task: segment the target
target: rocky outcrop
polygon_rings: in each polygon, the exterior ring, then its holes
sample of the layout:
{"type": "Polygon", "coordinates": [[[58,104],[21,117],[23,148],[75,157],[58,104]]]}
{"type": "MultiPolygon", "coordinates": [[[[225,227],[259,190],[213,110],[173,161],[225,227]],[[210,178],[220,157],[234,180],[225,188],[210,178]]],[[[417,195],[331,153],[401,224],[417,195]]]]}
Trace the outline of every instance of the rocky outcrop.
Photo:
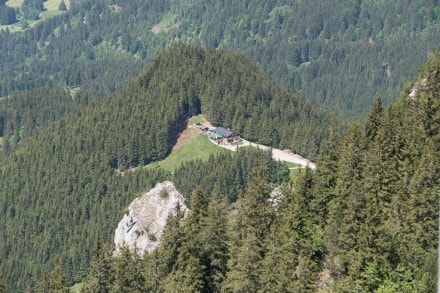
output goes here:
{"type": "Polygon", "coordinates": [[[423,78],[425,79],[418,80],[410,91],[409,96],[412,99],[416,99],[418,92],[419,92],[425,89],[427,85],[427,78],[423,78]]]}
{"type": "Polygon", "coordinates": [[[167,181],[159,183],[147,193],[135,199],[130,205],[127,212],[119,223],[115,233],[114,243],[117,251],[119,247],[125,244],[132,249],[136,249],[141,256],[146,252],[149,253],[160,245],[162,233],[169,215],[175,215],[176,205],[180,204],[180,208],[185,214],[188,210],[183,197],[176,189],[172,182],[167,181]]]}

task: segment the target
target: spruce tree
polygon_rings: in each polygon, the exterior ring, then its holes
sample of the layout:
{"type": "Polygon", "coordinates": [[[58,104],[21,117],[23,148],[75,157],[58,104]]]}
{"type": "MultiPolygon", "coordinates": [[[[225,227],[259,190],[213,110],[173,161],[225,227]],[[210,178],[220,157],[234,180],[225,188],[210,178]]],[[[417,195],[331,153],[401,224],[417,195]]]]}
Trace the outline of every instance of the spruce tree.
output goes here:
{"type": "Polygon", "coordinates": [[[379,129],[380,128],[383,109],[382,105],[382,101],[380,97],[378,97],[373,104],[372,108],[369,113],[367,119],[365,123],[365,136],[368,142],[369,141],[373,141],[379,129]]]}
{"type": "Polygon", "coordinates": [[[329,131],[329,136],[327,141],[323,145],[317,161],[318,167],[316,171],[314,188],[314,195],[310,204],[310,207],[315,215],[316,223],[322,227],[326,226],[329,210],[329,203],[336,197],[335,190],[338,173],[338,162],[340,155],[339,144],[340,146],[341,136],[336,128],[335,124],[331,124],[329,131]]]}
{"type": "Polygon", "coordinates": [[[94,249],[88,275],[87,275],[84,288],[86,292],[91,292],[108,293],[110,289],[113,282],[112,259],[112,254],[110,249],[105,248],[101,241],[100,237],[97,237],[95,242],[94,249]]]}
{"type": "Polygon", "coordinates": [[[133,252],[128,246],[124,245],[119,248],[119,253],[113,262],[114,272],[114,282],[109,292],[144,292],[146,288],[145,280],[142,263],[139,255],[136,249],[133,252]]]}
{"type": "Polygon", "coordinates": [[[67,293],[70,291],[68,287],[67,276],[65,272],[62,264],[60,260],[58,260],[52,273],[49,282],[49,288],[48,292],[51,293],[67,293]]]}
{"type": "Polygon", "coordinates": [[[157,253],[147,269],[149,271],[153,269],[157,276],[152,282],[159,283],[160,291],[164,290],[164,286],[165,280],[170,273],[171,273],[179,255],[179,250],[182,244],[182,238],[183,234],[182,229],[184,214],[178,203],[175,209],[175,216],[171,215],[168,218],[162,237],[162,245],[158,248],[157,253]]]}
{"type": "Polygon", "coordinates": [[[315,215],[311,213],[310,203],[313,197],[313,175],[310,169],[306,168],[305,172],[299,177],[293,187],[284,190],[283,195],[283,205],[280,213],[275,232],[276,238],[274,242],[273,255],[266,254],[266,260],[273,257],[273,272],[267,271],[265,289],[271,291],[271,285],[269,281],[274,282],[272,290],[283,292],[309,292],[314,291],[314,286],[316,275],[317,263],[321,260],[312,258],[321,251],[320,241],[314,241],[322,236],[315,237],[315,230],[314,219],[315,215]],[[273,275],[272,279],[267,277],[271,272],[273,275]]]}
{"type": "Polygon", "coordinates": [[[201,236],[205,228],[204,223],[206,215],[208,202],[204,192],[199,186],[192,192],[191,201],[191,209],[182,227],[182,233],[181,244],[178,250],[178,254],[174,264],[172,270],[165,281],[165,291],[171,291],[178,288],[183,292],[196,292],[206,290],[207,284],[207,278],[206,274],[207,262],[205,253],[201,239],[201,236]]]}
{"type": "Polygon", "coordinates": [[[238,207],[236,217],[238,217],[235,227],[231,228],[235,230],[233,236],[237,239],[230,247],[230,259],[228,263],[228,271],[224,286],[225,289],[236,292],[256,292],[261,286],[261,282],[260,278],[262,262],[265,254],[265,244],[266,238],[269,233],[274,216],[274,210],[269,201],[271,189],[265,178],[265,174],[267,167],[263,165],[258,165],[254,167],[252,179],[249,184],[247,192],[238,207]]]}
{"type": "Polygon", "coordinates": [[[62,11],[66,11],[67,9],[67,7],[64,1],[65,0],[62,0],[59,5],[58,10],[62,11]]]}
{"type": "Polygon", "coordinates": [[[201,233],[201,242],[206,258],[207,285],[207,291],[212,292],[220,292],[224,280],[226,276],[228,255],[228,248],[227,244],[228,240],[227,230],[228,214],[227,200],[225,196],[220,193],[220,188],[216,185],[211,194],[211,198],[208,205],[207,214],[204,220],[204,229],[201,233]]]}
{"type": "Polygon", "coordinates": [[[326,227],[326,236],[327,266],[332,267],[336,277],[344,273],[358,275],[362,268],[363,258],[362,253],[357,250],[358,244],[358,234],[363,224],[365,208],[365,198],[362,191],[362,182],[364,174],[364,154],[365,142],[363,134],[358,124],[352,124],[349,128],[345,138],[342,143],[341,152],[338,169],[339,170],[337,183],[335,188],[336,196],[330,203],[329,216],[329,221],[326,227]]]}
{"type": "Polygon", "coordinates": [[[7,292],[6,281],[2,271],[0,271],[0,293],[5,293],[7,292]]]}

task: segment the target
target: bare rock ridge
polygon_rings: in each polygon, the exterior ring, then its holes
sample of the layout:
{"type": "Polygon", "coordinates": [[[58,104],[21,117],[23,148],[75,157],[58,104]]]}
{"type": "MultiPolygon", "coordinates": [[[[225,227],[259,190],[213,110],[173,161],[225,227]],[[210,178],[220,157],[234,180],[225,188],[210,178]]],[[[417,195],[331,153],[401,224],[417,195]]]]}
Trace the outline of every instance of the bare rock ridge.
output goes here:
{"type": "Polygon", "coordinates": [[[149,253],[161,244],[161,238],[167,219],[169,215],[175,215],[175,211],[176,205],[180,204],[180,210],[187,214],[188,209],[185,204],[183,196],[177,191],[173,183],[168,180],[158,184],[148,192],[133,200],[128,209],[128,212],[123,217],[115,231],[114,243],[117,251],[120,246],[125,245],[132,249],[136,249],[141,256],[145,253],[149,253]]]}

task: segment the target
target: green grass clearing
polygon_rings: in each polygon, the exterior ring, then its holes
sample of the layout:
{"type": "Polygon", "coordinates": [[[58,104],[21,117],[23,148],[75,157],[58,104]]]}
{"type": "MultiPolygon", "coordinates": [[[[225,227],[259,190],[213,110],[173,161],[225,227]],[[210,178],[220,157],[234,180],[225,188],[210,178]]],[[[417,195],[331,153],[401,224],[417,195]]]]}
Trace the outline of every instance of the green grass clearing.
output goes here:
{"type": "Polygon", "coordinates": [[[303,168],[302,165],[290,162],[284,162],[287,164],[288,168],[303,168]]]}
{"type": "MultiPolygon", "coordinates": [[[[44,8],[46,9],[45,11],[41,13],[41,19],[43,19],[43,20],[59,14],[64,13],[64,11],[62,11],[58,10],[61,0],[49,0],[44,2],[44,8]]],[[[64,2],[68,10],[70,7],[70,0],[65,0],[64,2]]]]}
{"type": "Polygon", "coordinates": [[[164,16],[160,22],[161,23],[156,24],[151,30],[153,33],[157,34],[161,32],[166,32],[170,30],[175,24],[176,15],[171,13],[168,13],[164,15],[164,16]]]}
{"type": "Polygon", "coordinates": [[[13,7],[20,7],[22,5],[23,1],[24,0],[9,0],[8,2],[7,0],[5,4],[8,6],[13,7]]]}
{"type": "MultiPolygon", "coordinates": [[[[44,7],[49,11],[58,11],[59,6],[61,2],[61,0],[49,0],[44,2],[44,7]]],[[[68,10],[70,7],[70,0],[66,0],[63,2],[67,5],[66,6],[68,10]]]]}
{"type": "Polygon", "coordinates": [[[174,172],[174,170],[184,162],[192,161],[198,159],[203,160],[207,160],[210,155],[215,155],[221,153],[227,152],[229,151],[216,145],[209,141],[208,137],[203,134],[197,134],[197,138],[190,143],[172,151],[170,155],[165,159],[159,162],[156,162],[148,165],[147,168],[162,168],[166,171],[170,172],[174,172]]]}
{"type": "Polygon", "coordinates": [[[303,168],[299,168],[297,169],[289,169],[289,172],[291,180],[294,181],[296,180],[298,176],[304,172],[305,172],[305,169],[303,168]]]}
{"type": "Polygon", "coordinates": [[[65,12],[59,11],[55,11],[47,10],[43,12],[40,15],[40,20],[44,20],[57,15],[64,13],[65,12]]]}
{"type": "Polygon", "coordinates": [[[83,283],[80,283],[76,284],[74,286],[70,287],[70,292],[74,293],[78,293],[82,292],[83,288],[84,290],[84,285],[83,283]]]}
{"type": "Polygon", "coordinates": [[[74,100],[80,90],[82,88],[78,87],[69,87],[68,90],[70,95],[74,100]]]}
{"type": "MultiPolygon", "coordinates": [[[[43,3],[45,9],[52,11],[58,11],[58,8],[61,2],[61,0],[48,0],[43,3]]],[[[6,5],[12,7],[20,7],[22,4],[24,0],[8,0],[10,1],[6,1],[6,5]]],[[[68,9],[69,9],[70,5],[70,0],[64,0],[65,3],[68,9]]]]}
{"type": "Polygon", "coordinates": [[[206,119],[204,118],[203,114],[200,114],[192,117],[191,118],[188,122],[189,125],[199,123],[206,123],[206,119]]]}
{"type": "Polygon", "coordinates": [[[10,32],[16,32],[23,31],[23,28],[21,27],[19,23],[14,23],[16,24],[8,25],[0,25],[0,30],[4,30],[9,29],[10,32]]]}
{"type": "MultiPolygon", "coordinates": [[[[8,29],[12,32],[24,31],[22,22],[25,21],[28,23],[28,27],[30,27],[37,23],[41,20],[44,20],[57,15],[65,12],[58,10],[60,4],[62,0],[46,0],[44,4],[45,11],[42,12],[39,20],[35,21],[31,20],[26,20],[19,18],[19,22],[9,25],[0,25],[0,30],[8,29]]],[[[6,5],[11,7],[18,8],[22,6],[23,0],[10,0],[6,2],[6,5]]],[[[66,5],[67,9],[70,9],[70,0],[63,0],[66,5]]]]}

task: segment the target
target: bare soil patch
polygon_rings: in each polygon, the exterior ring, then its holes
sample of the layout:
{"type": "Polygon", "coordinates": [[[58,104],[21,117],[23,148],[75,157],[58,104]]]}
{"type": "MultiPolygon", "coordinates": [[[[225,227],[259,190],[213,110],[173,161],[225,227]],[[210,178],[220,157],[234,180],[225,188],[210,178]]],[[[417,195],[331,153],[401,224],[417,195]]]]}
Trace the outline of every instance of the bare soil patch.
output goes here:
{"type": "Polygon", "coordinates": [[[204,125],[209,126],[207,127],[212,127],[212,124],[207,121],[202,115],[197,115],[199,116],[194,116],[188,119],[186,128],[184,130],[179,136],[176,143],[173,147],[172,149],[174,150],[178,149],[183,146],[190,143],[194,140],[195,140],[198,134],[201,133],[197,125],[195,125],[194,121],[196,117],[200,119],[202,119],[204,125]]]}
{"type": "Polygon", "coordinates": [[[173,147],[172,149],[174,150],[178,149],[183,146],[191,142],[196,138],[198,131],[198,130],[195,126],[190,124],[187,127],[179,136],[176,143],[173,147]]]}

